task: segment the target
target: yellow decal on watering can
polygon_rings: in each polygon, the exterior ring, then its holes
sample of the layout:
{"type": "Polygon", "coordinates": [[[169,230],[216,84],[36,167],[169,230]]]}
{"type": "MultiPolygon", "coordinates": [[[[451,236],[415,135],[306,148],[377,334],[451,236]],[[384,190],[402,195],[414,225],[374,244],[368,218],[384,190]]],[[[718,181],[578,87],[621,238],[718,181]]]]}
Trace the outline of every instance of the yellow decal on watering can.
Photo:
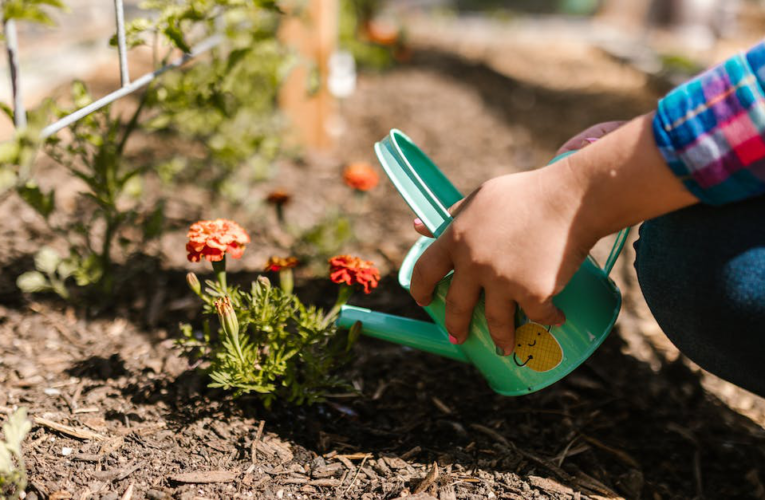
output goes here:
{"type": "Polygon", "coordinates": [[[553,369],[561,363],[563,356],[562,350],[559,344],[547,328],[537,323],[529,322],[517,328],[515,337],[516,341],[516,345],[513,354],[513,359],[516,364],[521,367],[527,367],[538,372],[545,372],[553,369]]]}

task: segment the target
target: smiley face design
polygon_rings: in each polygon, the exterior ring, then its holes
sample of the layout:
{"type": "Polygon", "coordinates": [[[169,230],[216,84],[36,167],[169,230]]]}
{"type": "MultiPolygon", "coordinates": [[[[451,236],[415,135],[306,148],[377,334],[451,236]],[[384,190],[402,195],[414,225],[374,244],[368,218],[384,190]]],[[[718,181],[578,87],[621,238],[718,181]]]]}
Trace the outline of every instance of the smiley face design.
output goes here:
{"type": "Polygon", "coordinates": [[[516,365],[520,367],[527,367],[538,372],[545,372],[551,370],[561,363],[563,356],[562,349],[557,341],[546,327],[536,323],[530,322],[521,326],[516,330],[515,339],[516,344],[512,357],[516,365]]]}

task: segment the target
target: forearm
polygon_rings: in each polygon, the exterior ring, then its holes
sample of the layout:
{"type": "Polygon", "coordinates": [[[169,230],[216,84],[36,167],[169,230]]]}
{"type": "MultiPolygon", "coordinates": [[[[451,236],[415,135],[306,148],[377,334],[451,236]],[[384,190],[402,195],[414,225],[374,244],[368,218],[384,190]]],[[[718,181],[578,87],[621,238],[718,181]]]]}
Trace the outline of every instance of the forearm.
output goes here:
{"type": "Polygon", "coordinates": [[[553,182],[560,186],[563,201],[575,212],[574,230],[582,232],[583,238],[595,240],[636,223],[697,203],[698,199],[690,193],[667,165],[655,142],[652,130],[653,113],[637,118],[575,154],[551,166],[546,173],[549,182],[553,182]]]}

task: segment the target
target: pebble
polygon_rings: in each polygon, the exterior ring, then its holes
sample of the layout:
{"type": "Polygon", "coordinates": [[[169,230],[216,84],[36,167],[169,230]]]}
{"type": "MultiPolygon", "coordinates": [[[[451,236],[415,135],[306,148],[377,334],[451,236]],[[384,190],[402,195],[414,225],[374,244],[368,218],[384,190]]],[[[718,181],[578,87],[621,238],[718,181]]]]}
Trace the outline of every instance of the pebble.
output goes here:
{"type": "Polygon", "coordinates": [[[69,447],[63,447],[61,451],[61,454],[64,456],[69,456],[73,451],[73,449],[69,447]]]}

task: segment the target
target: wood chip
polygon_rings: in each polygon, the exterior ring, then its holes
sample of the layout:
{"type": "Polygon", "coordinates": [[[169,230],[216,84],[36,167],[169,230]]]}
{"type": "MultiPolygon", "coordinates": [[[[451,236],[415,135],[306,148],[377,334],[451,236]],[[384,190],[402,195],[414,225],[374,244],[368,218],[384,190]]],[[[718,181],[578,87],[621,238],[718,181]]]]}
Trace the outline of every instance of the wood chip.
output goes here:
{"type": "Polygon", "coordinates": [[[251,461],[254,465],[257,460],[257,445],[261,438],[265,424],[265,420],[261,420],[255,437],[252,442],[251,447],[251,461]]]}
{"type": "Polygon", "coordinates": [[[420,453],[422,450],[420,446],[415,446],[415,447],[406,452],[401,455],[401,459],[406,460],[408,460],[420,453]]]}
{"type": "Polygon", "coordinates": [[[103,456],[108,456],[113,453],[117,451],[123,447],[125,442],[123,437],[116,437],[107,440],[100,445],[99,454],[103,456]]]}
{"type": "Polygon", "coordinates": [[[433,485],[438,478],[439,474],[439,470],[437,462],[434,462],[422,482],[418,485],[414,491],[414,495],[425,492],[431,485],[433,485]]]}
{"type": "Polygon", "coordinates": [[[492,438],[506,447],[511,447],[510,442],[506,438],[496,431],[488,427],[478,424],[474,423],[469,425],[471,428],[488,436],[492,438]]]}
{"type": "Polygon", "coordinates": [[[619,499],[624,500],[623,497],[612,490],[596,479],[580,471],[575,478],[576,485],[583,488],[605,496],[610,499],[618,500],[619,499]]]}
{"type": "Polygon", "coordinates": [[[609,446],[600,441],[595,438],[586,435],[582,435],[582,438],[591,444],[599,448],[612,454],[624,463],[635,469],[641,469],[640,464],[628,454],[622,450],[609,446]]]}
{"type": "Polygon", "coordinates": [[[574,495],[574,490],[568,486],[562,484],[552,479],[535,476],[528,476],[528,482],[533,486],[541,490],[545,493],[556,493],[556,494],[568,497],[574,495]]]}
{"type": "Polygon", "coordinates": [[[341,455],[334,457],[341,462],[347,469],[351,470],[355,470],[355,469],[354,465],[350,462],[350,460],[341,455]]]}
{"type": "Polygon", "coordinates": [[[106,437],[100,434],[90,431],[86,429],[78,428],[62,424],[40,417],[34,417],[33,422],[37,425],[48,428],[50,429],[75,438],[85,440],[92,440],[101,441],[106,439],[106,437]]]}
{"type": "Polygon", "coordinates": [[[143,463],[131,463],[130,465],[122,468],[108,470],[106,471],[99,471],[91,472],[94,478],[105,481],[121,481],[143,466],[143,463]]]}
{"type": "Polygon", "coordinates": [[[439,410],[445,414],[450,415],[453,413],[451,409],[445,403],[435,396],[434,395],[431,399],[434,404],[439,410]]]}
{"type": "Polygon", "coordinates": [[[133,495],[134,486],[134,482],[131,482],[123,495],[121,500],[131,500],[133,495]]]}
{"type": "Polygon", "coordinates": [[[206,471],[183,473],[170,476],[169,479],[174,482],[188,484],[205,484],[230,482],[234,480],[237,476],[236,472],[219,470],[217,471],[206,471]]]}
{"type": "Polygon", "coordinates": [[[316,480],[311,480],[308,484],[313,486],[328,487],[337,487],[342,483],[336,479],[314,479],[316,480]]]}
{"type": "Polygon", "coordinates": [[[339,454],[335,453],[331,455],[333,456],[328,456],[331,454],[328,454],[324,457],[329,458],[337,458],[342,457],[349,460],[362,460],[367,459],[372,457],[372,454],[368,453],[339,454]]]}

